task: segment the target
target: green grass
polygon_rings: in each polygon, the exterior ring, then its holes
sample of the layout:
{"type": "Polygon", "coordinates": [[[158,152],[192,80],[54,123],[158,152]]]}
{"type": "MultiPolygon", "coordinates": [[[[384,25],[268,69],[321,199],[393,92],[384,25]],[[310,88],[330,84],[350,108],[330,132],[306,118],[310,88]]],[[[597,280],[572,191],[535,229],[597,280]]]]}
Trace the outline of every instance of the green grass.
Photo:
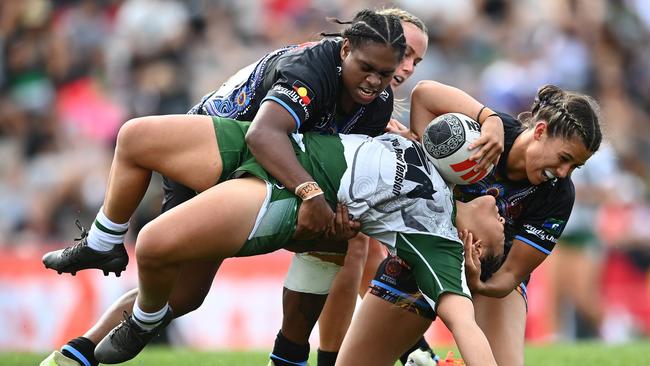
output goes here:
{"type": "MultiPolygon", "coordinates": [[[[540,346],[528,346],[526,350],[526,366],[565,366],[587,365],[610,366],[635,366],[650,365],[650,341],[648,342],[638,342],[615,346],[611,346],[600,343],[579,343],[559,344],[540,346]]],[[[183,349],[157,348],[149,348],[135,359],[121,365],[130,366],[228,366],[232,365],[253,366],[266,366],[268,362],[268,352],[202,352],[183,349]]],[[[7,366],[35,366],[48,355],[35,353],[0,353],[0,365],[7,366]]],[[[310,365],[315,366],[315,355],[312,354],[310,365]]]]}

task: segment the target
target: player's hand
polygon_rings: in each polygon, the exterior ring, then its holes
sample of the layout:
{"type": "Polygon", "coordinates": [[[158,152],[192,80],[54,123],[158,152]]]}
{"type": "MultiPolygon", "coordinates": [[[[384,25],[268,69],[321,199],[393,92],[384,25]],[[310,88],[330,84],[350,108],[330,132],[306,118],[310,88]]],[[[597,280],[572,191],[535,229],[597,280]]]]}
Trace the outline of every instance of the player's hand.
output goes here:
{"type": "Polygon", "coordinates": [[[296,230],[293,236],[293,239],[304,240],[314,239],[323,236],[329,229],[333,222],[335,215],[323,195],[319,195],[310,199],[303,201],[300,206],[298,214],[298,218],[296,226],[296,230]]]}
{"type": "Polygon", "coordinates": [[[497,116],[491,116],[484,121],[481,127],[481,132],[480,137],[469,146],[470,150],[477,149],[470,157],[470,160],[477,161],[478,165],[474,167],[474,171],[487,170],[492,165],[497,166],[501,154],[504,150],[504,130],[502,120],[497,116]]]}
{"type": "Polygon", "coordinates": [[[478,250],[475,245],[480,242],[478,240],[475,244],[473,236],[469,231],[465,230],[459,233],[459,238],[463,241],[465,261],[465,273],[468,286],[472,292],[479,291],[482,286],[482,282],[480,278],[481,274],[481,264],[478,250]]]}
{"type": "Polygon", "coordinates": [[[347,206],[346,206],[338,202],[335,216],[331,226],[326,234],[326,239],[334,241],[344,241],[346,242],[357,235],[361,228],[360,222],[353,220],[348,211],[347,206]]]}
{"type": "Polygon", "coordinates": [[[413,133],[410,129],[395,119],[390,119],[390,120],[385,129],[385,132],[390,133],[396,134],[411,140],[415,141],[419,140],[418,136],[413,133]]]}

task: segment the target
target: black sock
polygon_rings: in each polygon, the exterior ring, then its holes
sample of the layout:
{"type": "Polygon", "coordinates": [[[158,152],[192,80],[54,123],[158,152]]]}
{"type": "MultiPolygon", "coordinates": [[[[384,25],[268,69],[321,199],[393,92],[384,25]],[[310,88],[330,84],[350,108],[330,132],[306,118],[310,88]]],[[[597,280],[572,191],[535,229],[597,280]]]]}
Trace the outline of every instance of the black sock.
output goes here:
{"type": "Polygon", "coordinates": [[[317,353],[317,366],[334,366],[338,355],[338,351],[324,351],[318,348],[317,353]]]}
{"type": "Polygon", "coordinates": [[[79,337],[69,341],[69,342],[61,348],[61,353],[67,357],[75,360],[83,366],[98,366],[98,362],[94,359],[94,350],[96,346],[92,341],[87,338],[83,337],[79,337]]]}
{"type": "Polygon", "coordinates": [[[428,351],[432,356],[433,359],[435,356],[435,354],[433,350],[432,350],[430,346],[424,338],[425,337],[421,337],[416,343],[399,358],[402,364],[405,365],[410,354],[411,353],[417,349],[420,349],[424,351],[428,351]]]}
{"type": "Polygon", "coordinates": [[[309,355],[310,348],[309,344],[301,345],[295,343],[286,338],[280,331],[276,337],[274,347],[270,357],[275,366],[291,366],[302,365],[306,366],[309,355]]]}

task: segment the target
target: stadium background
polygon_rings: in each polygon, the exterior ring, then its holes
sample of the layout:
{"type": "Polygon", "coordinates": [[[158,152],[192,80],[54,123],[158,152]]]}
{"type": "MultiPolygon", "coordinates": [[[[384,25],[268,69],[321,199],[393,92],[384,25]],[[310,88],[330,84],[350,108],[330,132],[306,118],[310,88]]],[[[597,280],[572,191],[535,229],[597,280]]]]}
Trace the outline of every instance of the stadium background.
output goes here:
{"type": "MultiPolygon", "coordinates": [[[[564,341],[585,337],[600,337],[609,342],[623,342],[650,335],[650,208],[649,204],[650,124],[650,3],[642,0],[548,0],[544,1],[470,0],[406,0],[391,2],[352,0],[198,0],[184,1],[162,0],[3,0],[0,4],[0,292],[0,350],[47,351],[82,333],[119,294],[135,285],[135,263],[120,279],[86,271],[73,278],[44,270],[39,258],[46,251],[68,245],[76,235],[75,218],[89,224],[101,203],[117,131],[128,118],[151,114],[184,113],[201,95],[219,86],[226,77],[276,47],[315,39],[320,31],[337,29],[324,18],[331,15],[346,20],[361,8],[396,5],[412,12],[427,22],[430,34],[428,54],[400,93],[404,99],[417,80],[432,79],[463,88],[494,109],[516,114],[530,106],[537,87],[547,82],[594,95],[601,104],[609,144],[575,176],[579,200],[565,235],[572,240],[559,247],[532,278],[527,336],[530,342],[564,341]],[[588,295],[572,300],[579,287],[588,295]]],[[[213,349],[270,349],[280,323],[280,299],[282,280],[290,255],[281,251],[264,257],[228,261],[201,309],[170,327],[169,340],[176,344],[213,349]]],[[[130,245],[138,228],[156,215],[161,199],[157,179],[132,222],[130,245]]],[[[427,334],[434,344],[451,340],[439,324],[427,334]]]]}

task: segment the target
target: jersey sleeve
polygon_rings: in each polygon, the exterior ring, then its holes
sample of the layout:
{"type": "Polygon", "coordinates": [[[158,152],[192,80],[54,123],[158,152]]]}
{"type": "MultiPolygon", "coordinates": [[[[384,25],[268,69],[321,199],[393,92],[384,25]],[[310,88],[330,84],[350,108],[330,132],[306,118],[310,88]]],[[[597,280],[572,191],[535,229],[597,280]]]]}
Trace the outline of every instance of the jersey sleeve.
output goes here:
{"type": "Polygon", "coordinates": [[[513,238],[533,247],[546,254],[550,254],[562,233],[569,218],[572,210],[575,199],[575,192],[573,184],[569,179],[559,179],[555,184],[554,189],[542,190],[530,204],[520,222],[515,229],[513,238]]]}
{"type": "Polygon", "coordinates": [[[330,56],[326,50],[313,49],[315,50],[300,50],[292,54],[283,55],[282,59],[278,61],[274,82],[261,103],[271,100],[281,105],[291,114],[296,124],[297,131],[305,121],[309,120],[322,105],[324,100],[331,98],[332,83],[337,82],[336,69],[332,60],[328,60],[330,56]]]}

